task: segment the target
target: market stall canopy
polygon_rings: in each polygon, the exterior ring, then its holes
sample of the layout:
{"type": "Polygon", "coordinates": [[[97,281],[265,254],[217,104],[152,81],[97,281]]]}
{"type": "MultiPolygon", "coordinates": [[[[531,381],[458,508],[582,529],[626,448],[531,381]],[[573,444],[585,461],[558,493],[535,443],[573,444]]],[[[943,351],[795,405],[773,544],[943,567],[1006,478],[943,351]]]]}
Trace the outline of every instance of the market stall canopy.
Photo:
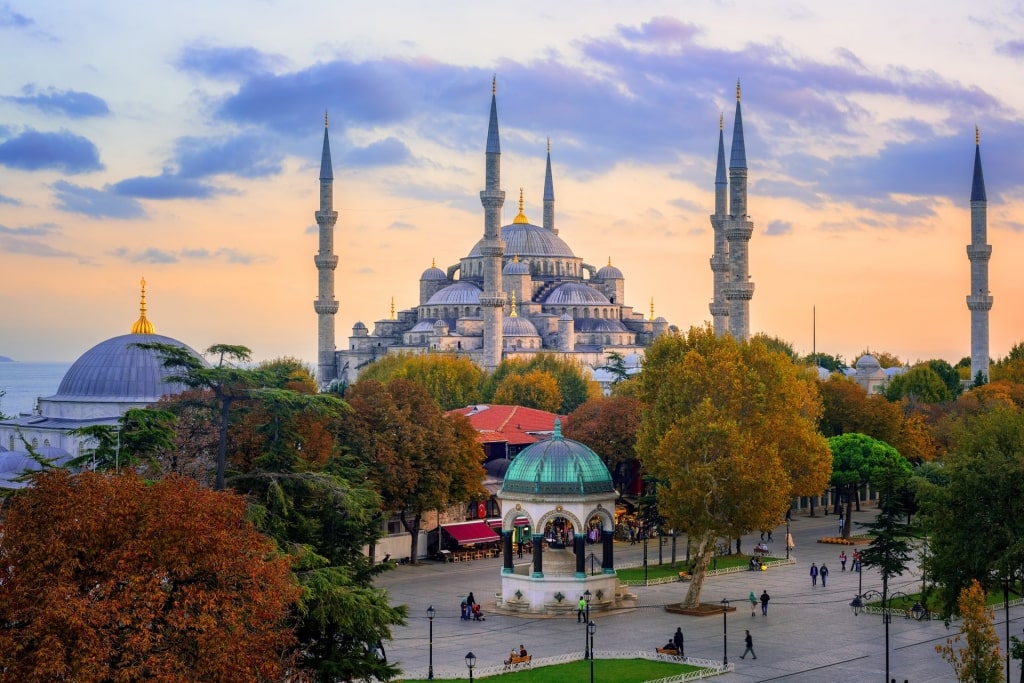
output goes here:
{"type": "Polygon", "coordinates": [[[442,527],[455,541],[461,545],[499,541],[501,537],[491,529],[483,520],[443,525],[442,527]]]}

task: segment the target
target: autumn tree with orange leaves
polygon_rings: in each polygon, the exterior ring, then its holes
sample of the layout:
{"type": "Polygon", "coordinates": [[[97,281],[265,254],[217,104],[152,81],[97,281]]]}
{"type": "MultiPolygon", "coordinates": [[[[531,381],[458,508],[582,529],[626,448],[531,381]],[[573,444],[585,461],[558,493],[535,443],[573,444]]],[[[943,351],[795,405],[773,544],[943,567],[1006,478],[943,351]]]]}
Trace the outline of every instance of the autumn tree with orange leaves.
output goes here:
{"type": "Polygon", "coordinates": [[[88,472],[73,476],[60,469],[34,475],[31,486],[17,493],[0,530],[0,667],[4,681],[234,681],[279,680],[287,669],[286,656],[295,638],[285,618],[301,592],[291,576],[289,560],[278,553],[273,542],[245,522],[246,501],[233,493],[212,491],[184,478],[170,477],[149,485],[132,473],[113,475],[88,472]]]}
{"type": "Polygon", "coordinates": [[[683,605],[697,606],[716,538],[735,537],[754,529],[770,528],[779,523],[793,496],[819,494],[830,477],[831,455],[816,426],[822,410],[815,375],[757,339],[741,343],[728,336],[717,338],[709,326],[691,329],[684,335],[665,335],[648,348],[643,371],[637,378],[637,397],[644,403],[637,450],[646,472],[656,479],[659,510],[671,526],[685,530],[695,543],[696,555],[693,577],[683,605]]]}
{"type": "Polygon", "coordinates": [[[934,646],[936,650],[953,668],[957,680],[966,683],[998,683],[1002,680],[1003,669],[999,644],[1000,640],[993,623],[994,615],[992,608],[986,606],[986,592],[977,580],[972,580],[969,585],[961,590],[958,600],[959,611],[963,618],[960,634],[948,639],[946,644],[934,646]],[[961,648],[954,647],[961,642],[965,643],[961,648]]]}

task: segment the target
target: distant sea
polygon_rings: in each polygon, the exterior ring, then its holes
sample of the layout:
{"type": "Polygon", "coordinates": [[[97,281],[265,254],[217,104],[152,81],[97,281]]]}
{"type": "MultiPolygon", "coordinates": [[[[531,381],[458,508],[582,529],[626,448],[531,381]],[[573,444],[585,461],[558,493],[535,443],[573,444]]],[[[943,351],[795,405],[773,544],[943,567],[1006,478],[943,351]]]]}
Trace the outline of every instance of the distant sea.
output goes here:
{"type": "Polygon", "coordinates": [[[64,375],[72,364],[65,362],[60,363],[0,362],[0,392],[6,392],[0,399],[0,413],[10,416],[31,412],[37,397],[48,397],[55,394],[64,375]]]}

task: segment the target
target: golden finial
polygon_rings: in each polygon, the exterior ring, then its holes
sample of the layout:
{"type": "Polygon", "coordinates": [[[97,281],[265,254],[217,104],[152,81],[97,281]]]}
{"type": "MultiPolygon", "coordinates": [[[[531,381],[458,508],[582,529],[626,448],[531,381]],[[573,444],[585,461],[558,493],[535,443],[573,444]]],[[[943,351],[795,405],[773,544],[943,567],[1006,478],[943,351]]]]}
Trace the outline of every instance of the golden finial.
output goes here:
{"type": "Polygon", "coordinates": [[[740,81],[741,80],[737,79],[736,92],[736,96],[737,102],[739,102],[741,98],[741,94],[740,81]]]}
{"type": "Polygon", "coordinates": [[[328,128],[328,111],[325,109],[324,123],[325,129],[328,128]]]}
{"type": "Polygon", "coordinates": [[[612,261],[610,256],[609,255],[607,264],[610,268],[612,265],[612,261]]]}
{"type": "Polygon", "coordinates": [[[147,319],[146,312],[145,285],[146,283],[143,277],[140,282],[141,286],[140,307],[140,318],[132,325],[131,334],[154,334],[154,327],[151,322],[147,319]]]}
{"type": "Polygon", "coordinates": [[[390,312],[390,319],[393,320],[395,319],[394,297],[391,297],[390,312]]]}
{"type": "Polygon", "coordinates": [[[496,73],[492,78],[492,96],[497,94],[496,93],[496,73]]]}
{"type": "Polygon", "coordinates": [[[436,259],[432,257],[432,268],[436,268],[436,259]]]}
{"type": "Polygon", "coordinates": [[[975,134],[976,146],[980,145],[980,131],[978,126],[976,124],[975,129],[975,134]]]}
{"type": "Polygon", "coordinates": [[[516,296],[514,290],[511,294],[511,308],[510,317],[514,318],[518,316],[516,305],[516,296]]]}
{"type": "Polygon", "coordinates": [[[720,112],[719,125],[720,130],[723,130],[723,128],[724,114],[720,112]]]}
{"type": "Polygon", "coordinates": [[[654,297],[651,297],[650,304],[650,320],[652,321],[655,319],[654,312],[655,311],[654,306],[654,297]]]}
{"type": "Polygon", "coordinates": [[[518,253],[517,253],[514,255],[513,262],[518,263],[519,261],[518,253]]]}
{"type": "Polygon", "coordinates": [[[519,209],[519,213],[514,219],[513,224],[528,224],[529,222],[527,218],[524,213],[524,209],[523,188],[520,188],[519,209]]]}

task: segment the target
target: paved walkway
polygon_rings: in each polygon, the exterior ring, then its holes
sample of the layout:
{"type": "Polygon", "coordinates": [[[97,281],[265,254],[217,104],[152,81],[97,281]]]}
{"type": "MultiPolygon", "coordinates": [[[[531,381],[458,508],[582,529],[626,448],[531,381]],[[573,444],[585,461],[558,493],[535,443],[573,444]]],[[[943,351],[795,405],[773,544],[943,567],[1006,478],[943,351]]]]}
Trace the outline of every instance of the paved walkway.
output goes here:
{"type": "MultiPolygon", "coordinates": [[[[854,615],[848,605],[858,591],[858,574],[840,571],[838,555],[843,546],[816,543],[819,537],[836,534],[836,515],[810,517],[797,513],[792,522],[795,564],[757,573],[745,572],[706,579],[702,593],[704,603],[728,598],[737,609],[727,615],[727,637],[723,639],[722,617],[685,617],[664,612],[663,605],[682,601],[688,583],[630,588],[638,597],[636,608],[608,614],[596,613],[595,650],[651,650],[667,641],[682,626],[687,656],[722,660],[723,640],[727,640],[729,661],[736,670],[713,679],[719,683],[762,681],[813,682],[885,681],[884,626],[880,615],[854,615]],[[750,616],[748,594],[767,590],[771,597],[768,616],[750,616]],[[829,565],[828,587],[812,587],[808,573],[811,562],[829,565]],[[744,630],[750,629],[758,659],[742,659],[744,630]]],[[[437,612],[433,624],[433,658],[435,677],[468,677],[463,657],[472,650],[480,667],[500,664],[512,647],[522,644],[537,658],[583,651],[585,630],[574,617],[532,618],[494,613],[494,595],[500,588],[501,558],[458,564],[425,563],[418,566],[401,566],[379,578],[378,585],[388,590],[394,602],[409,606],[409,626],[397,628],[386,653],[411,677],[424,676],[428,667],[429,625],[425,610],[432,604],[437,612]],[[487,615],[485,622],[466,622],[459,619],[459,600],[471,590],[487,615]]],[[[959,630],[956,622],[949,631],[941,621],[917,621],[895,618],[890,625],[890,676],[900,682],[955,681],[951,668],[934,650],[959,630]]],[[[642,544],[615,543],[616,564],[634,563],[642,558],[642,544]]],[[[913,593],[920,589],[920,575],[915,567],[892,583],[889,589],[913,593]]],[[[1019,636],[1024,620],[1024,607],[1010,608],[1010,634],[1019,636]]],[[[785,526],[774,531],[773,555],[784,556],[785,526]]],[[[882,588],[873,570],[863,570],[863,590],[882,588]]],[[[874,516],[874,507],[854,515],[854,524],[874,516]]],[[[996,611],[997,633],[1004,638],[1004,612],[996,611]]],[[[759,538],[757,534],[743,538],[743,549],[749,552],[759,538]]],[[[648,549],[649,564],[656,564],[659,550],[653,542],[648,549]]],[[[1013,661],[1011,679],[1018,680],[1021,673],[1013,661]]],[[[666,564],[672,556],[668,542],[663,551],[666,564]]],[[[680,559],[685,553],[685,543],[679,542],[680,559]]]]}

